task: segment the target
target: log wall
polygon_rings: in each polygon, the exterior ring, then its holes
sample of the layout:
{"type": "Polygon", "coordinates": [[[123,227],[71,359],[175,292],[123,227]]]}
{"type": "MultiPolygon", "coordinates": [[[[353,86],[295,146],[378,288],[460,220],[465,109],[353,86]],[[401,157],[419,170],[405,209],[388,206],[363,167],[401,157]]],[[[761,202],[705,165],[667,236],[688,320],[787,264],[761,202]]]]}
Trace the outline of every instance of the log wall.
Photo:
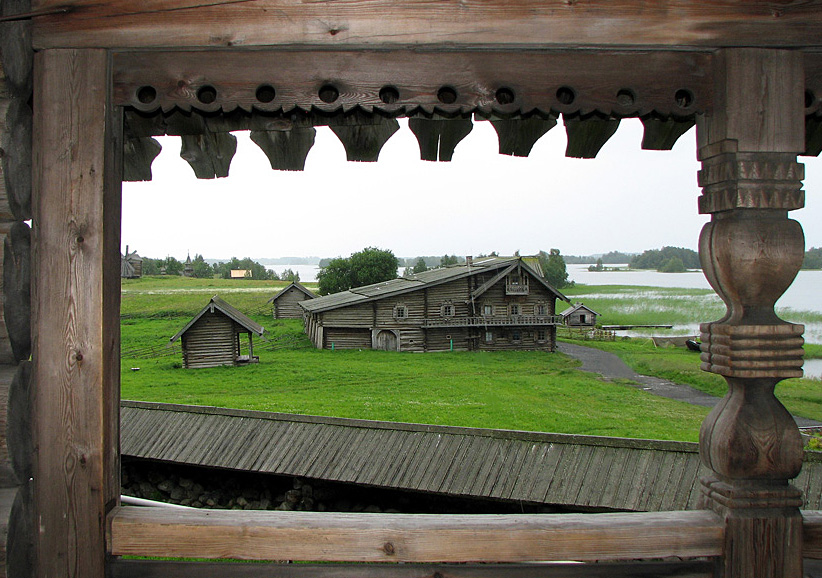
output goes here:
{"type": "Polygon", "coordinates": [[[298,303],[309,299],[304,293],[295,287],[292,287],[278,297],[275,303],[274,316],[275,319],[301,319],[303,315],[303,310],[298,303]]]}
{"type": "Polygon", "coordinates": [[[224,365],[234,365],[239,354],[237,330],[233,321],[223,314],[206,312],[194,323],[182,337],[183,363],[186,368],[214,367],[224,365]]]}

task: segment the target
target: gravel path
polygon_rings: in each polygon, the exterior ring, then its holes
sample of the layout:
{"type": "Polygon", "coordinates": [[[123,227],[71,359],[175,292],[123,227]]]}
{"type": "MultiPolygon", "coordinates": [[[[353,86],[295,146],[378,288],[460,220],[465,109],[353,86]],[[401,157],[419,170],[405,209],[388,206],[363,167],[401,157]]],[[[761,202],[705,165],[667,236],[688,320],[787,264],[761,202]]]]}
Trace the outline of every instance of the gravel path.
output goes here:
{"type": "MultiPolygon", "coordinates": [[[[707,407],[713,407],[720,399],[686,385],[676,383],[660,378],[641,375],[635,372],[630,368],[616,355],[598,349],[564,343],[557,343],[557,350],[583,362],[580,370],[599,374],[607,380],[618,379],[624,379],[634,383],[627,384],[659,396],[707,407]]],[[[795,417],[798,426],[802,427],[822,425],[819,421],[799,417],[795,417]]]]}

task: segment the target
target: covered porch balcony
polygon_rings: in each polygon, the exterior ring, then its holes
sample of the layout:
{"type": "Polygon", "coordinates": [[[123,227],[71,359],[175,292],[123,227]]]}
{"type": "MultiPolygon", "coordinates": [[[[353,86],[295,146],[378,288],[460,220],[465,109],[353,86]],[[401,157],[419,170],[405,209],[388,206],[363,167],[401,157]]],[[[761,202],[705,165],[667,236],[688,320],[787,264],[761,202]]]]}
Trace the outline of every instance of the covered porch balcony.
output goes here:
{"type": "Polygon", "coordinates": [[[563,324],[562,316],[554,315],[512,315],[510,316],[458,316],[446,318],[426,319],[423,322],[423,328],[446,327],[477,327],[500,326],[554,326],[563,324]]]}

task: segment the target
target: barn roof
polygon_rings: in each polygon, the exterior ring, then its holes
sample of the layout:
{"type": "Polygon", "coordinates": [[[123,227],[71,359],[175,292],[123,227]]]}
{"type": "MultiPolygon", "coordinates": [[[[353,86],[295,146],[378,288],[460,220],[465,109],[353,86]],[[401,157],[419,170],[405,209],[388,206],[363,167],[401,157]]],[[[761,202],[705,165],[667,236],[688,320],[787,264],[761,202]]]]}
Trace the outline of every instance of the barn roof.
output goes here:
{"type": "Polygon", "coordinates": [[[313,299],[318,296],[298,282],[292,282],[275,295],[268,300],[267,303],[272,303],[276,302],[279,298],[286,294],[291,288],[295,288],[305,294],[309,299],[313,299]]]}
{"type": "Polygon", "coordinates": [[[210,312],[219,311],[247,330],[260,336],[266,331],[263,327],[223,300],[216,295],[210,299],[208,304],[190,321],[176,334],[170,338],[170,342],[174,342],[193,326],[206,312],[210,312]]]}
{"type": "MultiPolygon", "coordinates": [[[[694,509],[700,493],[699,477],[708,473],[700,461],[697,444],[693,443],[397,423],[154,403],[123,401],[121,407],[121,455],[176,463],[311,478],[377,487],[428,492],[454,496],[503,499],[574,507],[639,511],[660,511],[694,509]]],[[[807,451],[802,472],[792,483],[805,492],[805,509],[818,509],[822,503],[822,454],[807,451]]]]}
{"type": "Polygon", "coordinates": [[[600,315],[590,308],[581,303],[577,303],[565,310],[560,313],[561,317],[566,317],[581,309],[584,309],[595,315],[600,315]]]}
{"type": "Polygon", "coordinates": [[[502,270],[518,265],[525,269],[542,285],[560,299],[570,301],[564,295],[545,281],[541,274],[530,265],[523,257],[487,257],[474,260],[472,263],[433,269],[405,278],[399,278],[320,297],[300,304],[303,308],[312,313],[325,311],[402,294],[477,274],[497,270],[502,270]]]}

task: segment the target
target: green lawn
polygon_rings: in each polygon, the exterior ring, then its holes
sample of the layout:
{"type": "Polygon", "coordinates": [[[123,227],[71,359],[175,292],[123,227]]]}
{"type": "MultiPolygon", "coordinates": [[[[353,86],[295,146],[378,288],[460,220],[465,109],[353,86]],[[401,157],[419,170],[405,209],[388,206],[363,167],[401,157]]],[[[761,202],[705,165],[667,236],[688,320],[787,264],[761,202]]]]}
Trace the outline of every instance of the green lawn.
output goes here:
{"type": "MultiPolygon", "coordinates": [[[[313,349],[303,333],[301,321],[273,321],[267,300],[287,283],[155,277],[123,282],[122,304],[122,398],[130,399],[381,420],[598,435],[696,441],[706,409],[653,396],[628,385],[604,381],[576,369],[578,363],[562,355],[539,352],[489,352],[412,354],[371,351],[320,351],[313,349]],[[260,364],[238,368],[182,369],[179,345],[169,346],[169,338],[182,328],[216,293],[267,328],[269,341],[255,340],[255,353],[260,355],[260,364]]],[[[682,350],[656,349],[645,339],[598,344],[622,357],[640,373],[656,375],[692,385],[716,395],[724,395],[724,379],[698,370],[698,355],[682,350]]],[[[818,381],[791,380],[777,387],[781,400],[797,414],[822,420],[822,400],[818,381]]],[[[689,308],[693,303],[685,299],[680,307],[689,308]]]]}

